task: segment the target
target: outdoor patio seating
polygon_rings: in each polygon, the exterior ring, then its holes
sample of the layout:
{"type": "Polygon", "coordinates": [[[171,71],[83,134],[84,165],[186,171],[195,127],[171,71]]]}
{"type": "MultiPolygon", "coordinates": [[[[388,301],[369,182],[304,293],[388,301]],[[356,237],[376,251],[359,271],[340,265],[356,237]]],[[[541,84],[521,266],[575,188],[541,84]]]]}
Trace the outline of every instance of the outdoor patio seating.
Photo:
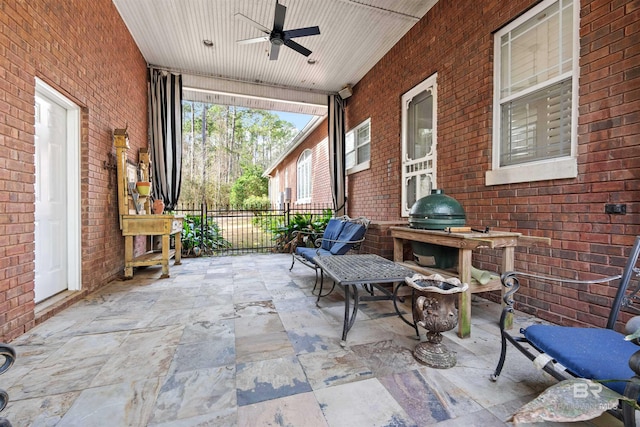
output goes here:
{"type": "MultiPolygon", "coordinates": [[[[505,272],[500,279],[507,290],[503,298],[505,304],[500,321],[502,346],[500,358],[496,369],[490,379],[496,381],[504,366],[508,342],[525,355],[539,367],[560,381],[574,377],[602,381],[603,385],[637,402],[640,393],[640,348],[632,338],[614,330],[621,310],[625,310],[637,317],[627,317],[626,334],[632,334],[638,331],[640,309],[633,304],[637,302],[640,288],[640,267],[638,263],[640,252],[640,236],[637,236],[622,275],[596,280],[584,281],[545,277],[517,272],[505,272]],[[605,328],[575,327],[537,324],[521,329],[519,335],[513,335],[508,329],[508,314],[513,313],[514,295],[518,290],[522,279],[537,283],[558,286],[565,284],[572,289],[588,291],[588,287],[618,280],[618,287],[605,328]]],[[[625,426],[635,426],[635,418],[634,407],[628,403],[621,402],[612,414],[624,421],[625,426]]]]}
{"type": "Polygon", "coordinates": [[[312,242],[314,246],[310,247],[305,245],[306,238],[314,233],[299,231],[294,232],[291,248],[292,260],[290,271],[292,270],[295,264],[296,260],[306,266],[314,269],[316,276],[316,287],[318,282],[318,271],[320,270],[322,282],[322,272],[313,259],[317,256],[330,256],[343,255],[347,253],[351,250],[359,250],[361,244],[365,239],[366,232],[370,223],[368,219],[363,217],[351,218],[345,215],[340,217],[330,219],[321,237],[317,238],[312,242]]]}

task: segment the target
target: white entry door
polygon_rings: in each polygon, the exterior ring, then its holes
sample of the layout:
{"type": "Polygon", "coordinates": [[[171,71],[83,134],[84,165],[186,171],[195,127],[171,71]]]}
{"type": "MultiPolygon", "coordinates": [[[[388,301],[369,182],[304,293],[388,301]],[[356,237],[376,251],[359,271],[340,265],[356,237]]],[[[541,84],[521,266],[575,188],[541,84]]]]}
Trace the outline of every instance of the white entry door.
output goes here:
{"type": "Polygon", "coordinates": [[[76,282],[78,278],[75,259],[70,260],[69,256],[78,253],[77,242],[75,238],[75,215],[68,207],[73,207],[76,195],[72,194],[74,186],[68,181],[75,179],[75,165],[69,165],[69,147],[77,133],[74,128],[76,112],[43,90],[36,90],[35,107],[35,303],[68,289],[79,289],[79,283],[70,283],[70,278],[76,282]]]}

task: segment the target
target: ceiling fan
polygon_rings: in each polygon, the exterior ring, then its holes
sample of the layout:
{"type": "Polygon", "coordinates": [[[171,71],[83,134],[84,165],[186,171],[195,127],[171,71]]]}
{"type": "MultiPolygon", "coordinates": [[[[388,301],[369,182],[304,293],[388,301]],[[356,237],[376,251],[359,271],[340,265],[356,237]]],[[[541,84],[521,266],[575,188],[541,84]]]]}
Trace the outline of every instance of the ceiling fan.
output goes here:
{"type": "Polygon", "coordinates": [[[242,19],[265,34],[265,36],[237,41],[238,44],[247,44],[265,41],[271,42],[271,48],[269,56],[270,60],[278,60],[280,46],[284,45],[292,49],[305,56],[308,56],[313,52],[291,39],[296,38],[321,34],[318,26],[309,27],[290,30],[283,30],[286,11],[286,7],[276,0],[276,6],[273,27],[274,28],[270,30],[257,22],[240,13],[235,14],[236,18],[242,19]]]}

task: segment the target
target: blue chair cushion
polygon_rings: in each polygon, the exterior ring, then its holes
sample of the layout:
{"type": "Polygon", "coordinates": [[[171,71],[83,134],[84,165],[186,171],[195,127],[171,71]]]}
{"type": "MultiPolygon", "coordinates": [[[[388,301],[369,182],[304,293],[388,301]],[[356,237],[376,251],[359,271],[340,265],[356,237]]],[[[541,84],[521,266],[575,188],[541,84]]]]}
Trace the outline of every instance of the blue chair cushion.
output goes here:
{"type": "Polygon", "coordinates": [[[362,239],[366,230],[364,226],[360,224],[351,222],[345,222],[341,232],[337,239],[339,242],[334,243],[330,250],[331,254],[336,255],[345,255],[354,245],[354,243],[345,243],[348,242],[353,242],[362,239]]]}
{"type": "Polygon", "coordinates": [[[310,262],[314,264],[313,258],[317,256],[328,256],[332,254],[327,250],[320,248],[319,249],[306,247],[296,247],[296,254],[300,255],[310,262]]]}
{"type": "MultiPolygon", "coordinates": [[[[580,377],[589,379],[602,380],[620,379],[624,380],[632,378],[634,374],[628,364],[629,359],[640,347],[631,342],[624,340],[624,335],[610,329],[567,327],[551,325],[534,325],[524,329],[524,335],[529,342],[564,366],[570,371],[580,377]]],[[[607,387],[623,395],[626,383],[621,381],[602,383],[607,387]]]]}
{"type": "Polygon", "coordinates": [[[337,240],[346,222],[338,219],[330,219],[327,225],[323,234],[323,239],[329,239],[327,240],[322,240],[321,248],[325,250],[330,250],[334,243],[334,242],[330,240],[337,240]]]}

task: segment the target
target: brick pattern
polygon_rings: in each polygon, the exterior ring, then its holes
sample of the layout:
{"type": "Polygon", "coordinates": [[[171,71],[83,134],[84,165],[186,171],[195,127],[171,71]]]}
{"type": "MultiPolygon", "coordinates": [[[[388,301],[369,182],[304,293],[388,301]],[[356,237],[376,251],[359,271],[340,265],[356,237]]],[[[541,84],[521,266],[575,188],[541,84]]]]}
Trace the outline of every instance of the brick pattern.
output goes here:
{"type": "MultiPolygon", "coordinates": [[[[578,178],[486,187],[484,175],[491,163],[493,66],[493,33],[538,2],[533,0],[483,1],[462,0],[457,2],[439,2],[353,89],[353,95],[347,99],[346,116],[347,130],[371,117],[371,168],[348,177],[349,214],[364,215],[377,222],[400,221],[401,95],[437,71],[438,109],[438,186],[461,202],[467,214],[467,223],[551,238],[551,247],[519,248],[516,255],[516,269],[565,277],[590,279],[620,273],[627,251],[640,229],[640,7],[637,0],[582,0],[580,15],[580,85],[578,139],[578,178]],[[609,215],[604,212],[605,203],[626,203],[627,215],[609,215]]],[[[537,287],[533,284],[520,290],[518,308],[556,323],[602,325],[613,291],[611,287],[582,289],[537,287]]],[[[473,256],[475,266],[499,272],[500,259],[498,253],[484,249],[473,256]]],[[[364,248],[388,254],[389,242],[364,248]]],[[[380,231],[375,239],[385,240],[384,232],[380,231]]]]}
{"type": "Polygon", "coordinates": [[[32,327],[35,321],[34,308],[34,109],[35,77],[39,78],[79,105],[81,109],[81,154],[82,287],[84,293],[93,290],[122,273],[124,242],[118,225],[115,174],[102,167],[112,151],[112,129],[128,125],[131,146],[130,161],[136,161],[138,148],[147,146],[146,85],[146,64],[111,0],[98,0],[90,2],[27,2],[16,0],[0,1],[0,83],[0,341],[9,341],[32,327]]]}

